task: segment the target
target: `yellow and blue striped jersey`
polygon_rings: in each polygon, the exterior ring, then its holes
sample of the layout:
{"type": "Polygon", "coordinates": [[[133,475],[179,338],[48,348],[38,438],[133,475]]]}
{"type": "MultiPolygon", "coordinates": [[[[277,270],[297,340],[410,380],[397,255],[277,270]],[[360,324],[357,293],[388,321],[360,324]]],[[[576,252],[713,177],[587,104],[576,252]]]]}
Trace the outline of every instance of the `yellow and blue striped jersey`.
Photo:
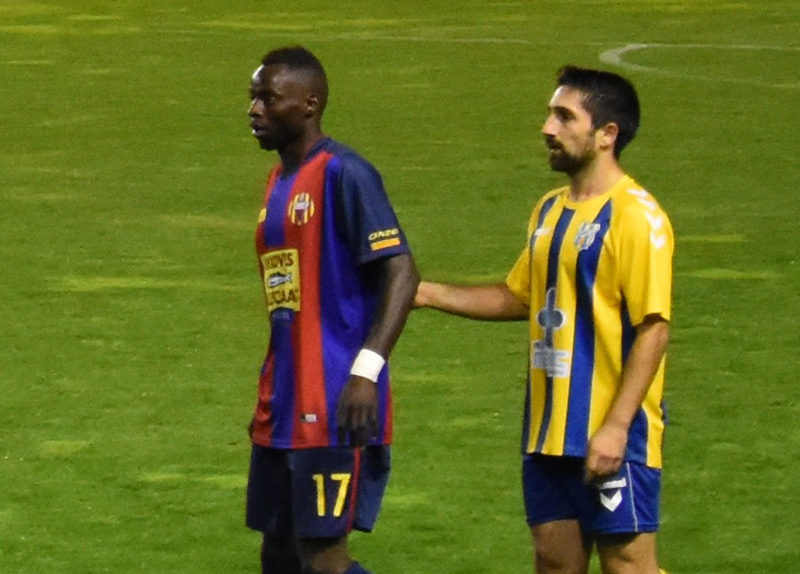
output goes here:
{"type": "MultiPolygon", "coordinates": [[[[670,221],[655,199],[627,175],[608,192],[583,202],[570,201],[568,186],[547,193],[536,206],[530,219],[527,244],[505,281],[513,293],[530,308],[530,359],[522,444],[523,452],[584,457],[588,439],[601,425],[621,382],[622,368],[633,343],[636,326],[651,314],[670,320],[674,240],[670,221]]],[[[629,432],[626,460],[661,468],[665,413],[663,407],[664,359],[629,432]]]]}

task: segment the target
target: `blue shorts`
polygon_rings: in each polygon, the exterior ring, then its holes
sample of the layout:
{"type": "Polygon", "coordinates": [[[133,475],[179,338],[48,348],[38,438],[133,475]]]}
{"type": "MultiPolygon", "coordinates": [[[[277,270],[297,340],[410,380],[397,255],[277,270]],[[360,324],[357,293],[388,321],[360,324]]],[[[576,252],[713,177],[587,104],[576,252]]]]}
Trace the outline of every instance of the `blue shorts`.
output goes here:
{"type": "Polygon", "coordinates": [[[584,481],[584,458],[560,457],[531,454],[523,456],[523,491],[528,524],[532,526],[560,520],[577,519],[583,531],[590,534],[614,534],[654,532],[658,530],[661,483],[661,471],[641,464],[627,462],[623,463],[618,473],[599,482],[587,485],[584,481]]]}
{"type": "Polygon", "coordinates": [[[373,446],[362,449],[340,448],[325,448],[294,450],[269,449],[253,444],[247,492],[246,524],[249,528],[269,534],[279,539],[290,537],[301,539],[316,538],[335,538],[346,536],[353,529],[371,532],[377,519],[390,470],[390,446],[373,446]]]}

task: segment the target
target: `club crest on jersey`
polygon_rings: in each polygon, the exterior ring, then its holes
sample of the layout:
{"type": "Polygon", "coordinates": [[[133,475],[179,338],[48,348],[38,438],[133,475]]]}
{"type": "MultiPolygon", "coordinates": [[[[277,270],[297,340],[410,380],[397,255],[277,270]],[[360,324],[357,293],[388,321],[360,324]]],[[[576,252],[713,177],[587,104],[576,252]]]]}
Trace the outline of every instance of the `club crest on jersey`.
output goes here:
{"type": "Polygon", "coordinates": [[[315,210],[315,205],[309,193],[303,192],[298,194],[290,201],[287,212],[287,216],[293,224],[301,226],[307,223],[314,216],[315,210]]]}
{"type": "Polygon", "coordinates": [[[588,250],[594,242],[597,235],[601,228],[600,223],[593,223],[585,222],[581,224],[575,237],[574,244],[578,251],[588,250]]]}

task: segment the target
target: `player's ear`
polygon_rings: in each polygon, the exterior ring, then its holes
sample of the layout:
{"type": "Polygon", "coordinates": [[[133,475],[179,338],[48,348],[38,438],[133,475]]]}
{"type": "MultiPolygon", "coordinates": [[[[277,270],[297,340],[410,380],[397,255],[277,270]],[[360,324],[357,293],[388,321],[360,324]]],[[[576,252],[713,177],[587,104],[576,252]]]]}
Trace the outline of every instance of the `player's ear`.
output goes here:
{"type": "Polygon", "coordinates": [[[305,106],[306,104],[306,113],[309,118],[315,115],[320,115],[321,108],[320,107],[320,99],[318,95],[311,93],[306,99],[305,106]]]}
{"type": "Polygon", "coordinates": [[[609,122],[597,130],[598,143],[602,149],[612,149],[613,151],[619,132],[619,126],[613,122],[609,122]]]}

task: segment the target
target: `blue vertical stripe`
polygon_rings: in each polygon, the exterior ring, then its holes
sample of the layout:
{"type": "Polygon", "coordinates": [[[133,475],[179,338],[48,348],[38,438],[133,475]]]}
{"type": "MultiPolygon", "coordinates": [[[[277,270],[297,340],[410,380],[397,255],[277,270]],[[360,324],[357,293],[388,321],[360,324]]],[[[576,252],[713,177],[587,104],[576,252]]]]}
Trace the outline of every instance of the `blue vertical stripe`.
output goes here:
{"type": "Polygon", "coordinates": [[[361,304],[360,287],[352,270],[354,266],[353,256],[342,236],[337,231],[337,205],[340,200],[341,188],[341,159],[333,155],[326,165],[323,194],[321,250],[319,276],[319,295],[322,330],[322,348],[326,401],[328,412],[328,433],[331,445],[338,445],[336,410],[339,396],[349,377],[349,368],[354,358],[354,349],[358,349],[366,334],[358,340],[361,334],[353,331],[363,328],[360,310],[353,307],[361,304]]]}
{"type": "Polygon", "coordinates": [[[531,419],[530,415],[531,409],[531,371],[530,366],[532,363],[532,357],[530,357],[527,378],[526,390],[524,404],[522,429],[521,446],[521,451],[523,454],[527,453],[528,445],[530,439],[531,427],[531,419]]]}
{"type": "Polygon", "coordinates": [[[289,199],[296,176],[296,173],[286,178],[279,176],[276,180],[270,193],[266,207],[267,211],[263,229],[263,237],[265,245],[270,249],[282,247],[285,243],[285,215],[287,212],[289,199]]]}
{"type": "Polygon", "coordinates": [[[546,216],[549,212],[554,204],[558,196],[553,196],[545,202],[540,211],[537,221],[537,225],[529,240],[529,244],[531,249],[531,263],[532,261],[533,249],[535,242],[537,238],[535,231],[541,228],[543,223],[546,216]]]}
{"type": "MultiPolygon", "coordinates": [[[[574,215],[574,210],[565,208],[561,214],[554,230],[550,246],[548,258],[547,283],[545,293],[556,286],[557,282],[560,254],[566,231],[574,215]]],[[[537,441],[537,451],[542,449],[545,441],[553,409],[553,380],[549,373],[546,377],[545,394],[545,402],[542,420],[537,441]]],[[[547,348],[552,348],[552,341],[546,341],[547,348]]]]}
{"type": "MultiPolygon", "coordinates": [[[[332,445],[338,445],[337,419],[335,415],[340,395],[349,378],[350,368],[357,352],[367,338],[377,304],[377,290],[364,286],[368,283],[357,271],[356,250],[337,229],[337,216],[351,218],[353,214],[343,214],[341,208],[347,209],[342,194],[353,193],[342,186],[342,161],[339,156],[332,156],[326,166],[324,184],[322,214],[323,218],[319,278],[319,294],[322,331],[323,363],[328,420],[328,432],[332,445]]],[[[388,365],[381,373],[377,384],[379,396],[378,428],[385,431],[388,401],[388,365]]],[[[384,439],[382,435],[377,438],[382,443],[384,439]]]]}
{"type": "Polygon", "coordinates": [[[339,158],[333,157],[326,163],[322,197],[324,202],[320,213],[323,218],[321,234],[321,247],[319,278],[319,296],[322,330],[322,348],[325,389],[328,414],[328,436],[332,446],[338,445],[336,409],[339,389],[346,383],[341,379],[346,376],[342,371],[342,351],[340,343],[343,339],[339,329],[342,325],[340,315],[339,304],[344,295],[340,290],[346,290],[347,274],[342,272],[349,264],[337,238],[336,225],[336,195],[341,174],[339,158]]]}
{"type": "MultiPolygon", "coordinates": [[[[629,432],[626,456],[626,460],[630,460],[642,463],[647,463],[648,424],[647,417],[642,407],[640,407],[635,416],[630,427],[629,432]]],[[[632,324],[627,307],[627,303],[623,300],[621,307],[622,342],[621,346],[622,354],[621,360],[623,365],[627,362],[636,337],[636,331],[632,324]]]]}
{"type": "Polygon", "coordinates": [[[610,227],[612,209],[610,200],[601,209],[592,223],[600,226],[588,248],[579,253],[576,265],[576,286],[575,329],[571,365],[570,393],[568,405],[564,452],[569,455],[585,456],[585,446],[588,435],[595,356],[594,295],[594,290],[599,262],[601,257],[604,239],[610,227]]]}
{"type": "MultiPolygon", "coordinates": [[[[531,427],[530,408],[531,410],[531,367],[533,359],[530,344],[528,350],[528,358],[527,381],[525,402],[524,406],[521,447],[523,453],[527,453],[528,444],[530,439],[531,427]]],[[[541,228],[545,218],[554,204],[557,196],[553,196],[544,203],[538,216],[536,229],[541,228]]],[[[534,230],[529,239],[529,255],[530,253],[529,267],[532,273],[534,268],[533,256],[535,243],[538,238],[534,230]]]]}
{"type": "MultiPolygon", "coordinates": [[[[295,371],[293,361],[291,329],[295,311],[279,308],[272,312],[270,319],[271,332],[270,344],[274,350],[274,377],[273,382],[272,413],[294,412],[295,371]]],[[[268,200],[266,218],[263,228],[263,240],[268,249],[280,248],[285,244],[285,224],[289,198],[295,179],[295,175],[285,179],[278,177],[268,200]]],[[[293,416],[276,418],[276,424],[273,430],[272,441],[281,444],[291,443],[294,420],[293,416]]]]}

